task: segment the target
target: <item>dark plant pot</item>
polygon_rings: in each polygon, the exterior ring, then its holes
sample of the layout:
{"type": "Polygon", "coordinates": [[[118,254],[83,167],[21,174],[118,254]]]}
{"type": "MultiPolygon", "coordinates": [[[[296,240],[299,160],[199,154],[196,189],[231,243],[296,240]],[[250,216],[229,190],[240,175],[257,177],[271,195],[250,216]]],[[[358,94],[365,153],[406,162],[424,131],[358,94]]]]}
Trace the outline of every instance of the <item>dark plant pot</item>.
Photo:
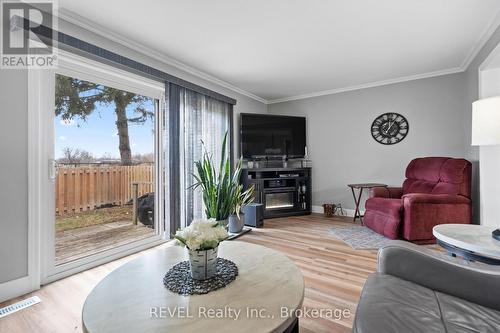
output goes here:
{"type": "Polygon", "coordinates": [[[239,219],[237,215],[233,215],[229,216],[229,225],[228,223],[229,229],[227,230],[231,233],[239,233],[243,230],[244,224],[244,214],[240,212],[240,216],[239,219]]]}

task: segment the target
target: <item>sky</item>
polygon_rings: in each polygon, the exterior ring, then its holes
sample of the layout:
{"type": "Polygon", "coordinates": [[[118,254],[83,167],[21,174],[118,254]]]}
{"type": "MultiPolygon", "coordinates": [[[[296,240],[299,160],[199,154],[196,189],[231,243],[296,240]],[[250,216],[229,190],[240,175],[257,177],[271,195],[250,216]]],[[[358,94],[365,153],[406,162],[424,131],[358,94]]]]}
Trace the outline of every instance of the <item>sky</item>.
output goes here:
{"type": "MultiPolygon", "coordinates": [[[[77,117],[70,121],[63,121],[60,116],[55,117],[55,159],[63,157],[62,150],[66,147],[83,150],[90,152],[94,157],[98,158],[104,155],[109,155],[113,158],[119,158],[119,139],[117,134],[116,121],[116,116],[114,110],[114,104],[108,105],[97,104],[96,109],[85,121],[77,117]]],[[[129,122],[129,137],[132,155],[139,154],[146,154],[154,152],[154,125],[153,120],[149,119],[141,124],[133,123],[129,122]]],[[[154,112],[153,99],[143,103],[143,107],[154,112]]],[[[130,117],[138,117],[133,111],[135,106],[132,104],[127,107],[127,115],[130,117]]]]}

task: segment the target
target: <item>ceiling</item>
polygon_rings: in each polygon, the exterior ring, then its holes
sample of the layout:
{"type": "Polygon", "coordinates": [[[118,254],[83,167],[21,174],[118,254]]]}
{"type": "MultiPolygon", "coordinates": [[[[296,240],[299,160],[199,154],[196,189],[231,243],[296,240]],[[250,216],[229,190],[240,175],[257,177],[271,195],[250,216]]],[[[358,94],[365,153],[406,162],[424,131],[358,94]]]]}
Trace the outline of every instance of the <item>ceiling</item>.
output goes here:
{"type": "Polygon", "coordinates": [[[337,92],[409,79],[462,71],[498,25],[500,5],[499,0],[329,0],[228,0],[194,1],[152,0],[130,1],[118,0],[59,0],[59,6],[65,13],[78,13],[78,17],[95,23],[94,27],[103,28],[176,61],[202,75],[224,81],[225,85],[266,102],[272,102],[337,92]]]}

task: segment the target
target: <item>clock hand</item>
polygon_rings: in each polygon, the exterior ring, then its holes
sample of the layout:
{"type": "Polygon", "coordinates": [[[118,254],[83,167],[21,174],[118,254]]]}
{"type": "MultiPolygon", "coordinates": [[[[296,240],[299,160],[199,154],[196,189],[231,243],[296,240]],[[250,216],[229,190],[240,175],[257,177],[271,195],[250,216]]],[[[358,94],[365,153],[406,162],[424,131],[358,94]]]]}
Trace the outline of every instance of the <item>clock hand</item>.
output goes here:
{"type": "Polygon", "coordinates": [[[391,124],[391,123],[389,120],[387,128],[384,132],[383,130],[384,134],[388,134],[388,132],[392,126],[394,122],[391,124]]]}
{"type": "Polygon", "coordinates": [[[394,125],[395,121],[393,121],[388,128],[386,133],[386,135],[388,131],[389,132],[393,125],[394,125]]]}

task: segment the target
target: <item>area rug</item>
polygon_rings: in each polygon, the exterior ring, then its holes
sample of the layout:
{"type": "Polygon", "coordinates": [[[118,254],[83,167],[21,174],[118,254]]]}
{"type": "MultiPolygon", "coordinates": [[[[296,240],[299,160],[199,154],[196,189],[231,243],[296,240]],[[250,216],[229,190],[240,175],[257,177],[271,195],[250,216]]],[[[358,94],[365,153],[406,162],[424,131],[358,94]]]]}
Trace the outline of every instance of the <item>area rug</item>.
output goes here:
{"type": "Polygon", "coordinates": [[[391,243],[393,241],[379,234],[364,226],[354,225],[336,226],[332,227],[331,233],[336,237],[340,239],[346,243],[354,249],[371,250],[377,250],[382,247],[391,243]]]}

